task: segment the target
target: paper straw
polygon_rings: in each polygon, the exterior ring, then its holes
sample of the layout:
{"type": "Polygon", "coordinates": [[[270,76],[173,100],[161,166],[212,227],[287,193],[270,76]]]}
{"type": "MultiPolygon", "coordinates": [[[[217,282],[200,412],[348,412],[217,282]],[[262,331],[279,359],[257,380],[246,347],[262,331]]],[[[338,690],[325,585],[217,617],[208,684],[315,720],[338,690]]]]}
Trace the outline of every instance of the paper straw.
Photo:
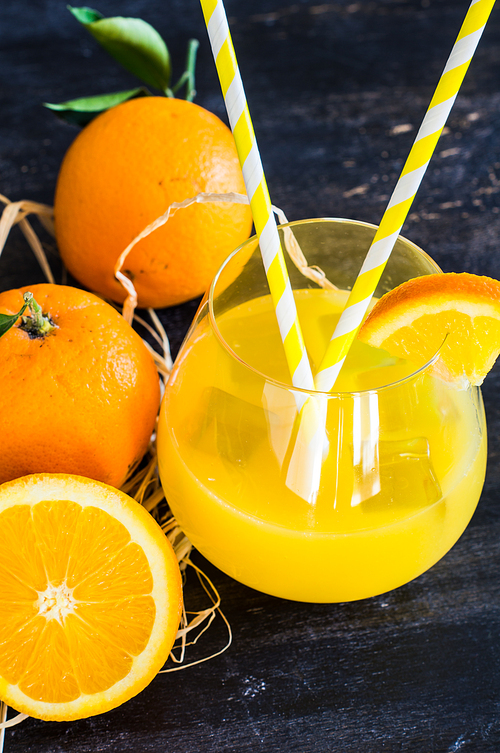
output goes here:
{"type": "MultiPolygon", "coordinates": [[[[277,228],[243,86],[232,42],[224,6],[221,0],[200,0],[216,66],[251,208],[265,270],[293,385],[305,389],[314,389],[313,377],[300,327],[295,304],[277,228]]],[[[299,408],[305,400],[296,395],[299,408]]]]}
{"type": "Polygon", "coordinates": [[[333,387],[348,351],[360,327],[372,297],[397,239],[445,124],[494,4],[494,0],[472,0],[471,4],[433,96],[429,107],[377,231],[328,347],[315,379],[316,390],[329,392],[333,387]]]}
{"type": "MultiPolygon", "coordinates": [[[[473,0],[471,4],[447,62],[419,131],[366,257],[315,378],[315,388],[321,392],[329,392],[333,387],[349,349],[362,322],[370,302],[401,229],[439,138],[493,6],[495,0],[473,0]]],[[[320,486],[322,457],[325,451],[326,405],[313,405],[309,399],[302,408],[300,422],[287,473],[286,482],[288,487],[312,505],[315,500],[320,486]]]]}

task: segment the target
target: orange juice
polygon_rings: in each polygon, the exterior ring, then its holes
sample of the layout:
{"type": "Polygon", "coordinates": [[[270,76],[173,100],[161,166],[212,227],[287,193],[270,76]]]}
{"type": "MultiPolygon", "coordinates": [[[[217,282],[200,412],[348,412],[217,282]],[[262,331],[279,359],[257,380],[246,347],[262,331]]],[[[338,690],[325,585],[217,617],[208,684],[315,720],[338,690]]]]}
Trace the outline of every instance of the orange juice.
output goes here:
{"type": "MultiPolygon", "coordinates": [[[[319,488],[313,500],[302,498],[287,485],[287,473],[298,427],[297,392],[292,389],[270,295],[260,295],[214,313],[206,299],[178,357],[163,400],[158,431],[159,469],[166,496],[175,516],[195,547],[224,572],[249,586],[280,597],[311,602],[335,602],[359,599],[388,591],[418,576],[443,556],[462,534],[477,504],[485,478],[486,447],[482,401],[478,388],[462,391],[406,361],[393,359],[386,353],[355,341],[331,395],[311,395],[326,405],[326,436],[319,488]]],[[[313,371],[318,367],[348,293],[304,288],[295,291],[298,312],[313,371]]]]}

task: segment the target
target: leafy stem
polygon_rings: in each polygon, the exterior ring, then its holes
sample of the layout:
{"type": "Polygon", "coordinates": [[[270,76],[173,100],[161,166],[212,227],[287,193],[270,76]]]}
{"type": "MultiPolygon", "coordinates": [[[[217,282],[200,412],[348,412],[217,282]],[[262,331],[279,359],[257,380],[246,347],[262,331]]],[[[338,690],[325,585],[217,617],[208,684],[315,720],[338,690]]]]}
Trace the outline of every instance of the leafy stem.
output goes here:
{"type": "Polygon", "coordinates": [[[199,41],[196,39],[190,39],[188,43],[188,47],[186,60],[185,71],[174,86],[165,90],[165,94],[170,97],[174,97],[176,92],[185,85],[186,87],[186,92],[185,97],[186,101],[192,102],[196,95],[195,82],[195,72],[197,52],[199,47],[199,41]]]}
{"type": "MultiPolygon", "coordinates": [[[[184,71],[175,85],[171,87],[171,67],[170,54],[165,42],[159,33],[149,24],[141,19],[118,16],[106,18],[98,11],[88,7],[74,7],[67,5],[69,10],[79,23],[83,25],[94,38],[118,63],[148,86],[158,90],[168,97],[175,97],[177,92],[185,86],[185,99],[191,103],[196,95],[195,84],[195,67],[199,42],[195,39],[189,40],[184,71]]],[[[79,98],[61,103],[44,103],[44,106],[55,111],[58,117],[68,122],[83,126],[90,122],[94,117],[110,108],[136,97],[150,96],[149,90],[143,86],[131,90],[79,98]]]]}
{"type": "Polygon", "coordinates": [[[44,315],[40,306],[34,298],[32,293],[28,291],[23,294],[24,304],[16,314],[10,315],[0,313],[0,337],[6,334],[16,323],[21,316],[22,323],[18,326],[22,329],[32,338],[41,338],[51,333],[56,327],[49,315],[44,315]],[[30,316],[23,316],[24,312],[29,307],[30,316]]]}

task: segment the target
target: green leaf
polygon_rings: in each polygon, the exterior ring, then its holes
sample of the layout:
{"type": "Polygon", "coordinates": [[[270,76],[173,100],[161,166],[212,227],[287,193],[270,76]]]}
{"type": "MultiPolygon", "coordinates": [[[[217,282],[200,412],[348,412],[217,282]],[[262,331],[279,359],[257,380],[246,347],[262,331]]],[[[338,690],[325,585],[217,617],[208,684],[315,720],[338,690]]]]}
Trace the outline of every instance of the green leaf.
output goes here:
{"type": "Polygon", "coordinates": [[[95,10],[88,7],[75,8],[69,5],[67,7],[79,22],[85,25],[104,18],[102,14],[95,10]]]}
{"type": "Polygon", "coordinates": [[[6,332],[12,328],[18,319],[24,312],[27,307],[25,303],[18,313],[13,315],[0,314],[0,337],[4,335],[6,332]]]}
{"type": "Polygon", "coordinates": [[[100,18],[89,20],[81,20],[80,16],[85,19],[90,18],[92,13],[97,13],[87,8],[70,8],[71,12],[78,19],[113,58],[129,71],[149,85],[159,89],[164,92],[169,88],[171,72],[170,56],[166,44],[158,32],[149,24],[141,19],[120,17],[100,18]]]}
{"type": "Polygon", "coordinates": [[[98,95],[76,99],[57,104],[51,103],[43,103],[43,106],[55,112],[58,117],[67,122],[78,125],[84,126],[100,113],[115,106],[131,99],[146,96],[150,96],[150,92],[144,87],[140,87],[130,90],[109,94],[98,95]]]}

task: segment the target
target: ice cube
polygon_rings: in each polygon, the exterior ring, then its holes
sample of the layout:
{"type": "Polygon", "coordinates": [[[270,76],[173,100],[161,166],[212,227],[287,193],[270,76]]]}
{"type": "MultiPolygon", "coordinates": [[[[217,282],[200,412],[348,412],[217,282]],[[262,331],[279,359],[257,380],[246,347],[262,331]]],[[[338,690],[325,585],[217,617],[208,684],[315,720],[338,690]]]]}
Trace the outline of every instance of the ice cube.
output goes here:
{"type": "MultiPolygon", "coordinates": [[[[372,472],[377,474],[380,491],[363,501],[362,508],[363,512],[377,512],[389,509],[399,509],[403,511],[417,510],[437,502],[443,495],[431,462],[429,442],[425,437],[413,437],[413,438],[390,441],[381,440],[378,444],[378,461],[372,472]]],[[[359,465],[355,470],[355,476],[360,474],[359,465]]],[[[363,484],[362,478],[357,484],[363,484]]]]}
{"type": "Polygon", "coordinates": [[[218,388],[212,387],[204,390],[199,405],[197,409],[201,418],[191,435],[190,441],[196,449],[211,454],[215,454],[237,466],[245,466],[252,454],[260,443],[264,441],[267,435],[267,418],[265,409],[255,405],[218,388]]]}

